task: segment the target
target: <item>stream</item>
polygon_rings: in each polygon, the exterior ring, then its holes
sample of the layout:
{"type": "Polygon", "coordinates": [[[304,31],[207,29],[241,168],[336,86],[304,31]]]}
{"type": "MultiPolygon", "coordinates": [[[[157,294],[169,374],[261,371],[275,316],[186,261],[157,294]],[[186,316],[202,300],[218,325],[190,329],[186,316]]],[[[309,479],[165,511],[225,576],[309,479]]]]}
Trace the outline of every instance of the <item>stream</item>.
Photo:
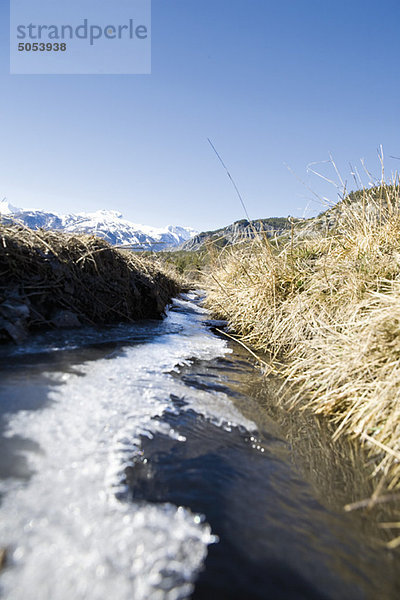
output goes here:
{"type": "Polygon", "coordinates": [[[344,502],[363,497],[360,487],[349,490],[343,474],[355,472],[339,458],[337,465],[327,452],[320,433],[299,419],[279,416],[268,397],[268,385],[244,350],[214,333],[208,313],[199,305],[200,295],[195,292],[175,300],[165,319],[99,329],[91,328],[35,334],[24,347],[8,346],[0,347],[0,548],[6,549],[6,563],[0,574],[0,596],[10,600],[178,600],[268,600],[393,600],[400,597],[399,558],[382,547],[373,530],[358,514],[343,512],[344,502]]]}

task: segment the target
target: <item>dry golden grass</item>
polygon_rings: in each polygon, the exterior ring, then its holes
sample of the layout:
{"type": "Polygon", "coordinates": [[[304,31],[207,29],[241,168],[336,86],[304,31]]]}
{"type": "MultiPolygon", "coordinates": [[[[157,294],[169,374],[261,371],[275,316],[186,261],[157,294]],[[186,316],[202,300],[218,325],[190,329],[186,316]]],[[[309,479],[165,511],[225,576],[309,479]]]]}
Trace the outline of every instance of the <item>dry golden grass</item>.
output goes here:
{"type": "Polygon", "coordinates": [[[278,365],[286,383],[284,401],[288,407],[296,405],[327,416],[336,424],[336,436],[346,433],[359,438],[373,452],[382,486],[392,489],[400,487],[400,189],[397,183],[362,191],[354,202],[344,201],[327,215],[335,224],[329,229],[315,223],[296,226],[290,239],[278,246],[261,237],[251,245],[241,244],[223,252],[215,263],[207,282],[208,295],[207,304],[215,314],[228,320],[231,327],[244,343],[271,354],[271,361],[278,365]]]}
{"type": "Polygon", "coordinates": [[[152,257],[142,257],[132,252],[115,249],[102,239],[86,235],[67,234],[55,231],[33,230],[19,224],[7,225],[0,223],[0,341],[13,340],[22,341],[30,329],[46,327],[70,326],[82,324],[96,325],[150,318],[160,318],[166,305],[182,288],[183,280],[172,267],[152,257]]]}

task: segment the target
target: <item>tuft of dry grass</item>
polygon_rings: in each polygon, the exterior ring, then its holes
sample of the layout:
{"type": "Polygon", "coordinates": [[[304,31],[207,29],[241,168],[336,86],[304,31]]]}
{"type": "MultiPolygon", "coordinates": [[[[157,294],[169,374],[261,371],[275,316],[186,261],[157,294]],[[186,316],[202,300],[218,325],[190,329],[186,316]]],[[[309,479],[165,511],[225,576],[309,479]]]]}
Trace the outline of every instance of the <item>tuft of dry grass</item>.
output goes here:
{"type": "Polygon", "coordinates": [[[115,249],[102,239],[86,235],[70,235],[54,231],[32,230],[20,225],[6,225],[0,223],[0,341],[11,339],[17,342],[23,340],[29,330],[44,327],[77,326],[81,324],[93,324],[97,325],[148,318],[160,318],[169,300],[181,290],[182,280],[173,268],[152,257],[142,257],[132,252],[115,249]]]}
{"type": "Polygon", "coordinates": [[[360,439],[373,453],[381,485],[392,489],[400,487],[400,186],[395,182],[366,189],[354,194],[326,213],[322,219],[294,226],[290,239],[275,245],[261,236],[251,244],[239,244],[220,254],[206,282],[208,292],[207,305],[217,317],[227,319],[231,327],[244,343],[270,354],[272,363],[278,364],[285,381],[283,401],[287,407],[299,406],[327,416],[336,426],[336,437],[345,433],[360,439]]]}

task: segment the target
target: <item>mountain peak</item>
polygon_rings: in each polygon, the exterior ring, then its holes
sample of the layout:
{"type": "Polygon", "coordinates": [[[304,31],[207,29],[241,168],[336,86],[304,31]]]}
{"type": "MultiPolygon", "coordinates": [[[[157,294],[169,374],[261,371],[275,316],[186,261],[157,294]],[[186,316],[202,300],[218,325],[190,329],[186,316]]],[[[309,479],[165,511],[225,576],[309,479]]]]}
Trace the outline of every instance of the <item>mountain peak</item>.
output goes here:
{"type": "MultiPolygon", "coordinates": [[[[121,212],[115,210],[101,209],[91,213],[94,216],[111,219],[123,219],[123,216],[121,212]]],[[[89,213],[81,213],[84,214],[91,214],[89,213]]]]}
{"type": "Polygon", "coordinates": [[[0,202],[0,214],[7,215],[9,215],[17,213],[21,210],[20,209],[12,205],[7,199],[8,198],[3,198],[0,202]]]}

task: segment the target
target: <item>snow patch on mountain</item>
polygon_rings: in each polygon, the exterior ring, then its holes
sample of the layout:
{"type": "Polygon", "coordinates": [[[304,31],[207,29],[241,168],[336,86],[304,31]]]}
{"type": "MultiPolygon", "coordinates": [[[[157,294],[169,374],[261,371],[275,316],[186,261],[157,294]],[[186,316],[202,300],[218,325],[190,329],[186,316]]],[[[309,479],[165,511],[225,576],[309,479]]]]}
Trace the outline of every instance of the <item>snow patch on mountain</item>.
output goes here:
{"type": "Polygon", "coordinates": [[[0,216],[11,218],[33,229],[43,228],[64,231],[70,233],[85,233],[103,238],[111,244],[121,246],[128,246],[135,250],[153,250],[157,251],[177,247],[198,233],[190,227],[175,226],[171,225],[164,228],[158,228],[134,223],[124,218],[120,212],[113,210],[100,210],[93,212],[85,212],[73,214],[60,214],[31,209],[23,209],[15,207],[5,199],[0,202],[0,216]]]}
{"type": "Polygon", "coordinates": [[[0,202],[0,214],[3,215],[8,215],[13,214],[16,212],[20,211],[20,209],[15,207],[9,202],[8,202],[6,198],[3,198],[0,202]]]}

